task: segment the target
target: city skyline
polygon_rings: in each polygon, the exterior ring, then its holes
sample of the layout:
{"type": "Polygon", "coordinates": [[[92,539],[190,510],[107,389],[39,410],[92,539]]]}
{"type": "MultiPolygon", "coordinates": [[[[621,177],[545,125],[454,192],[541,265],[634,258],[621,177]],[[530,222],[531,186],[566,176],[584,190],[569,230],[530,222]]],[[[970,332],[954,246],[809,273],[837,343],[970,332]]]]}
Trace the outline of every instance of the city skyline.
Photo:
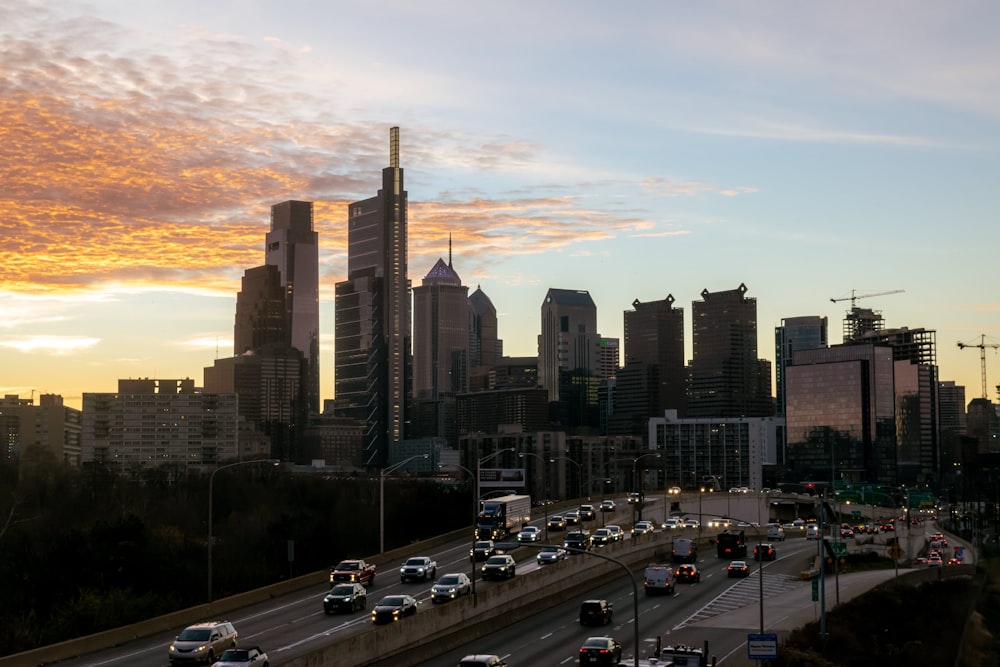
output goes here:
{"type": "MultiPolygon", "coordinates": [[[[999,300],[987,277],[995,249],[1000,98],[1000,48],[988,30],[1000,8],[988,2],[823,5],[643,4],[619,9],[586,2],[482,8],[440,1],[409,10],[387,3],[339,3],[335,9],[266,2],[230,10],[180,2],[152,9],[111,0],[53,6],[30,0],[13,0],[0,9],[5,70],[0,76],[0,205],[4,271],[0,292],[0,394],[60,394],[78,408],[82,392],[114,392],[119,378],[192,378],[201,385],[203,369],[232,351],[234,304],[244,270],[259,265],[273,204],[293,200],[313,202],[320,257],[320,398],[333,398],[334,285],[347,277],[347,206],[378,189],[387,128],[400,125],[409,199],[409,278],[415,285],[453,245],[453,267],[471,291],[481,288],[498,309],[498,332],[508,356],[536,356],[542,302],[548,289],[587,290],[596,302],[599,334],[623,340],[623,315],[633,304],[673,297],[685,313],[685,362],[691,359],[691,308],[703,290],[719,292],[745,284],[758,306],[758,354],[774,363],[773,333],[783,317],[828,316],[833,345],[854,294],[859,306],[882,311],[887,326],[936,330],[940,379],[965,386],[967,401],[981,396],[980,351],[956,343],[1000,345],[999,300]]],[[[996,401],[1000,354],[987,349],[988,397],[996,401]]]]}

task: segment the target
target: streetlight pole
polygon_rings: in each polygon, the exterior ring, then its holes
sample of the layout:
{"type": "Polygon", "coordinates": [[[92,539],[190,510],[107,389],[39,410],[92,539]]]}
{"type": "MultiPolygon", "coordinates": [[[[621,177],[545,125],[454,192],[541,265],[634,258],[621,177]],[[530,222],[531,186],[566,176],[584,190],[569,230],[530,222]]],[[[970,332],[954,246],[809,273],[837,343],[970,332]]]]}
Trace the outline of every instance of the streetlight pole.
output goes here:
{"type": "Polygon", "coordinates": [[[578,477],[578,481],[579,495],[582,501],[584,497],[584,487],[589,491],[590,485],[588,483],[585,487],[584,482],[583,465],[580,463],[570,458],[563,456],[552,458],[548,461],[553,463],[558,460],[564,460],[576,466],[579,470],[578,477]]]}
{"type": "Polygon", "coordinates": [[[380,473],[379,504],[379,521],[380,555],[384,553],[384,483],[386,475],[398,469],[411,461],[418,459],[425,459],[429,458],[429,454],[421,454],[412,456],[402,461],[387,468],[383,468],[380,473]]]}
{"type": "Polygon", "coordinates": [[[474,556],[474,550],[476,538],[476,521],[475,517],[478,517],[481,492],[480,486],[481,470],[481,464],[504,453],[516,451],[513,447],[501,449],[480,459],[477,452],[475,479],[475,496],[474,503],[475,513],[472,536],[473,549],[471,585],[473,604],[477,604],[476,583],[476,572],[474,556]]]}
{"type": "MultiPolygon", "coordinates": [[[[660,453],[650,452],[638,456],[632,459],[633,467],[633,483],[637,485],[637,490],[640,494],[639,501],[636,505],[637,516],[633,515],[633,525],[637,519],[642,520],[642,507],[644,504],[644,497],[643,486],[639,479],[637,464],[643,458],[651,456],[660,459],[660,453]]],[[[663,501],[666,502],[666,496],[663,501]]]]}
{"type": "Polygon", "coordinates": [[[219,471],[237,466],[261,463],[269,463],[275,466],[280,465],[280,460],[276,459],[253,459],[255,460],[240,461],[220,466],[214,469],[210,476],[209,489],[208,522],[207,570],[207,599],[210,604],[213,600],[213,561],[212,557],[213,539],[213,507],[214,477],[219,471]]]}
{"type": "MultiPolygon", "coordinates": [[[[543,484],[543,493],[547,496],[549,495],[548,486],[548,472],[546,468],[547,460],[540,455],[530,452],[518,453],[519,458],[523,458],[529,456],[536,458],[542,462],[543,484]]],[[[545,526],[545,539],[548,540],[548,497],[542,499],[544,502],[543,507],[545,526]]]]}

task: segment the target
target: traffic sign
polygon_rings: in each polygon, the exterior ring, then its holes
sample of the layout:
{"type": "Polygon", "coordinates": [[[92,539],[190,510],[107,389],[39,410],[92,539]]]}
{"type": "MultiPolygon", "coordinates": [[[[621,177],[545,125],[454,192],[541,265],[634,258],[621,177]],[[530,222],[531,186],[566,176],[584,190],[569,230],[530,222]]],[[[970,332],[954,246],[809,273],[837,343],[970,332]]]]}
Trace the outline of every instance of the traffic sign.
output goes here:
{"type": "Polygon", "coordinates": [[[753,660],[777,660],[777,647],[778,639],[777,634],[768,633],[770,634],[748,634],[747,641],[748,659],[753,660]]]}
{"type": "Polygon", "coordinates": [[[836,557],[841,558],[846,557],[848,552],[847,547],[847,543],[843,541],[834,541],[830,543],[833,552],[836,557]]]}
{"type": "Polygon", "coordinates": [[[812,601],[816,603],[819,599],[819,578],[812,578],[812,601]]]}
{"type": "Polygon", "coordinates": [[[862,515],[861,511],[859,510],[852,510],[852,518],[857,519],[861,519],[862,515]]]}
{"type": "Polygon", "coordinates": [[[903,550],[898,544],[893,544],[887,548],[886,552],[889,558],[897,562],[904,554],[903,550]]]}

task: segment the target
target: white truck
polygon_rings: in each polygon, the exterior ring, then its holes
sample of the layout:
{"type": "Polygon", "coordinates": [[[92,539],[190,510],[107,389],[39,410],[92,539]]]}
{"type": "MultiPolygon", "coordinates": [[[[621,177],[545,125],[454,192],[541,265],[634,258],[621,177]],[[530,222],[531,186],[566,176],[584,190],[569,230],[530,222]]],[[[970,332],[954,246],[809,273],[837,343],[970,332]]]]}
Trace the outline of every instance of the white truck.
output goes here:
{"type": "Polygon", "coordinates": [[[521,526],[528,523],[531,519],[531,496],[511,494],[481,501],[480,508],[475,529],[477,539],[490,539],[495,540],[502,539],[520,530],[521,526]]]}

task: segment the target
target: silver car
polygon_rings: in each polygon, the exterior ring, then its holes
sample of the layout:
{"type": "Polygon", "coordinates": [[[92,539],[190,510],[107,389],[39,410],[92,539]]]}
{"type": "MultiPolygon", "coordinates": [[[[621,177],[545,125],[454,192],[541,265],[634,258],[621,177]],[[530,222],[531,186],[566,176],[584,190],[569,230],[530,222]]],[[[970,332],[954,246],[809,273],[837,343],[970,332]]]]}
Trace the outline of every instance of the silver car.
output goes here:
{"type": "Polygon", "coordinates": [[[171,663],[200,662],[211,664],[215,662],[217,657],[227,650],[236,647],[238,635],[232,623],[228,622],[206,622],[193,625],[184,629],[169,646],[168,653],[168,658],[171,663]]]}
{"type": "Polygon", "coordinates": [[[438,603],[450,601],[462,596],[471,594],[471,580],[465,573],[449,573],[442,576],[431,589],[431,597],[432,603],[438,603]]]}

